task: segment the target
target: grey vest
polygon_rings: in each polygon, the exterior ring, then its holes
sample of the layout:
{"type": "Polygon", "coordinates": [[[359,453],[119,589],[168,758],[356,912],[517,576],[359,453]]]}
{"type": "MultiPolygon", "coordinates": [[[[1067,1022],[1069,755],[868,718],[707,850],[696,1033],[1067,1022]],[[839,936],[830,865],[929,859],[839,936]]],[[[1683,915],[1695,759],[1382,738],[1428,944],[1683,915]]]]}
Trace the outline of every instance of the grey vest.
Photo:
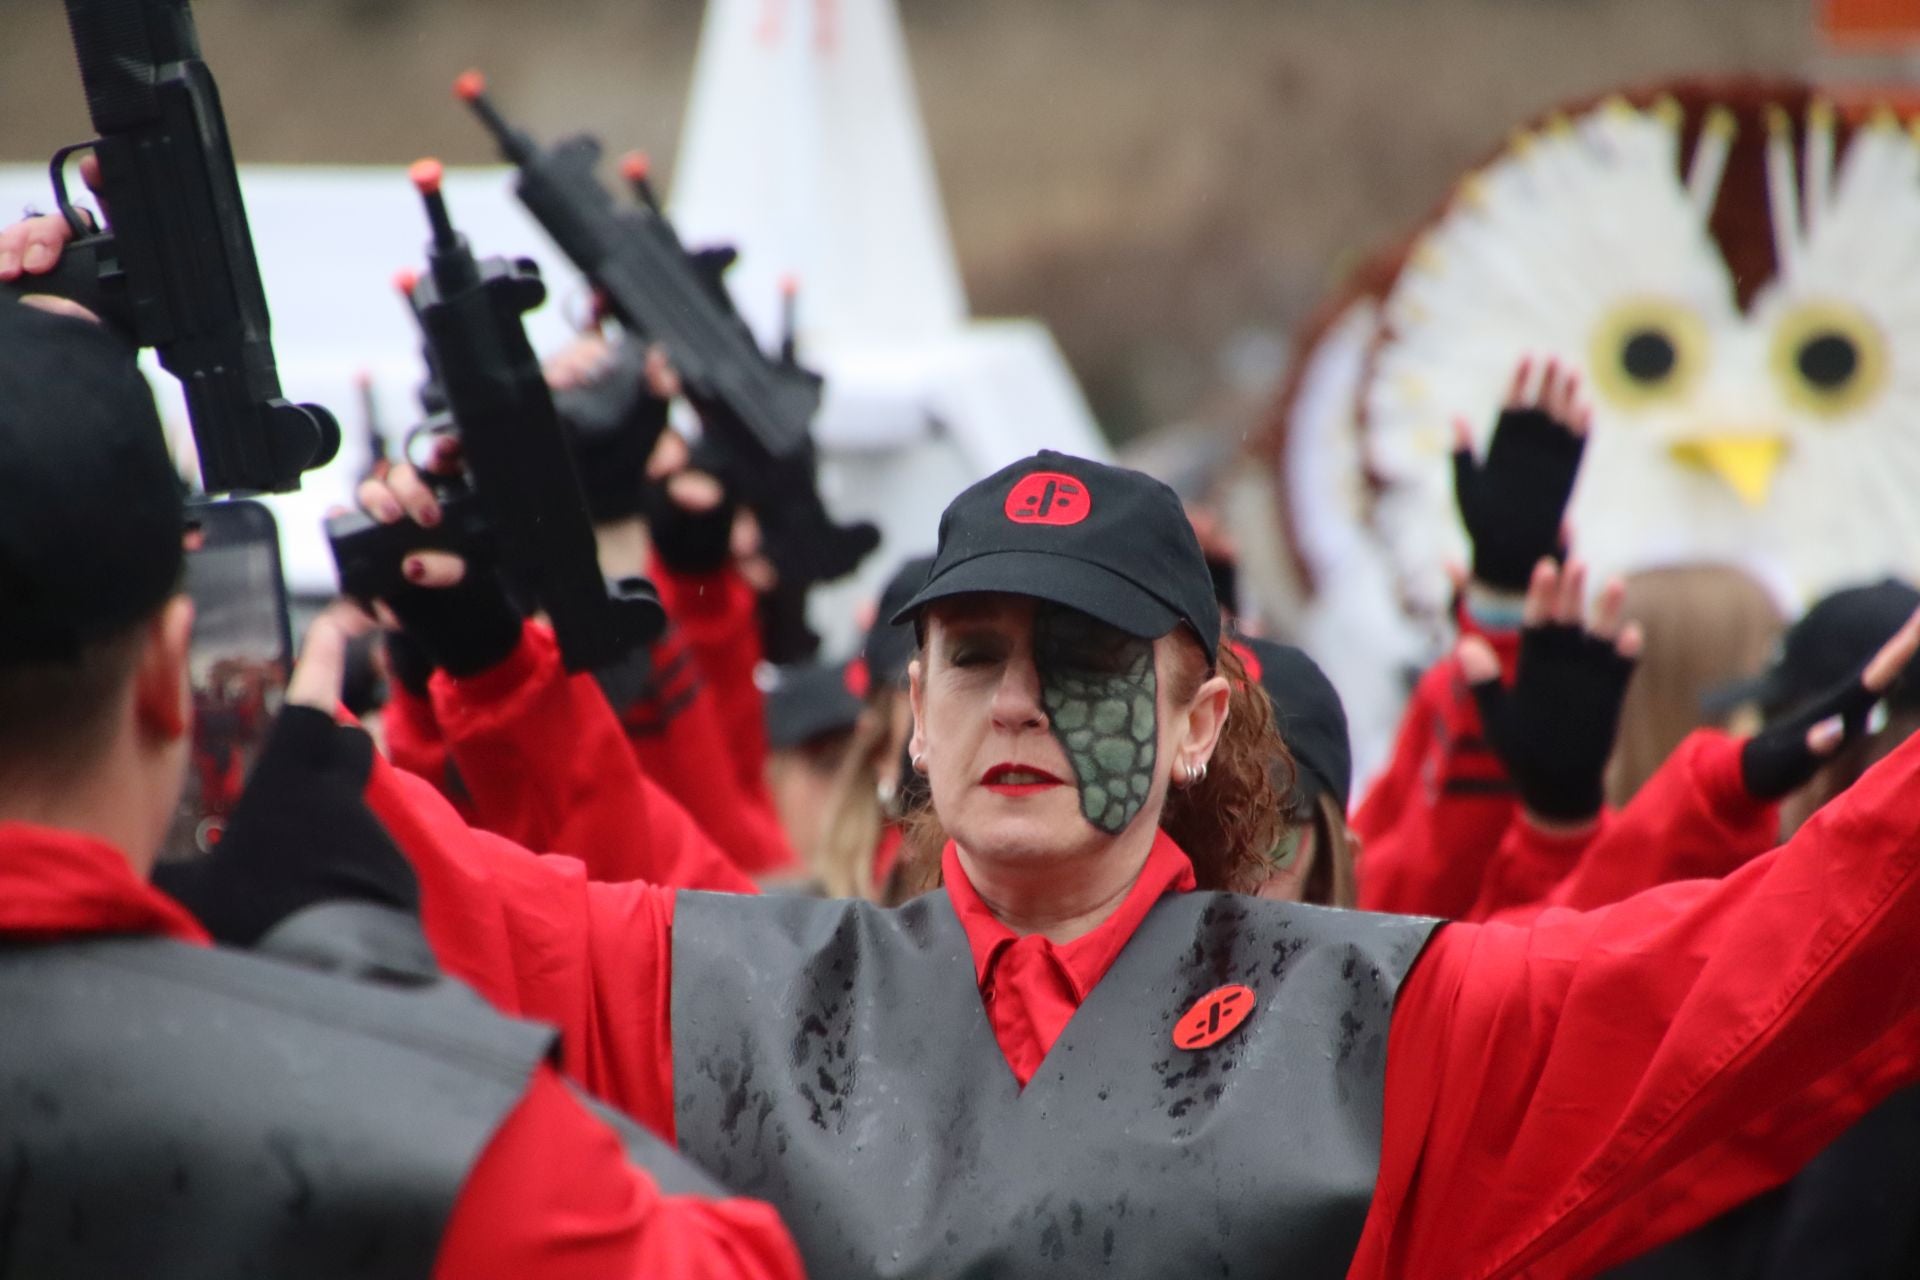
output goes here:
{"type": "Polygon", "coordinates": [[[280,961],[150,938],[99,939],[0,947],[0,1277],[423,1277],[430,1274],[444,1228],[465,1177],[553,1044],[551,1029],[501,1018],[459,984],[349,981],[280,961]]]}
{"type": "Polygon", "coordinates": [[[1436,922],[1274,903],[1223,894],[1175,894],[1161,900],[1075,1015],[1023,1092],[1009,1070],[984,1011],[965,934],[944,891],[889,912],[864,903],[742,898],[683,892],[676,903],[672,995],[676,1108],[681,1146],[732,1191],[769,1200],[780,1210],[813,1274],[839,1277],[1344,1276],[1371,1201],[1379,1156],[1387,1034],[1395,993],[1436,922]],[[1253,1014],[1214,1046],[1189,1053],[1173,1045],[1174,1026],[1209,992],[1233,983],[1255,991],[1253,1014]]]}

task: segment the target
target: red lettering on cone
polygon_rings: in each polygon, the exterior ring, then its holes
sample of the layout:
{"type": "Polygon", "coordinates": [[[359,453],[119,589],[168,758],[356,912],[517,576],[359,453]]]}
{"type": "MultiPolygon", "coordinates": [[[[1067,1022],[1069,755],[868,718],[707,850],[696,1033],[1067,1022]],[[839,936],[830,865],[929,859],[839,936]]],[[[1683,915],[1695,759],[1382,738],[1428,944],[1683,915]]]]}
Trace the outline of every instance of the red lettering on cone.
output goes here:
{"type": "Polygon", "coordinates": [[[1084,484],[1073,476],[1052,472],[1036,472],[1023,477],[1013,488],[1006,501],[1005,510],[1008,519],[1016,523],[1061,526],[1077,524],[1090,515],[1091,503],[1084,484]]]}
{"type": "Polygon", "coordinates": [[[1233,1032],[1251,1013],[1258,997],[1250,987],[1235,984],[1218,988],[1204,996],[1175,1024],[1172,1043],[1180,1050],[1194,1051],[1211,1047],[1233,1032]]]}

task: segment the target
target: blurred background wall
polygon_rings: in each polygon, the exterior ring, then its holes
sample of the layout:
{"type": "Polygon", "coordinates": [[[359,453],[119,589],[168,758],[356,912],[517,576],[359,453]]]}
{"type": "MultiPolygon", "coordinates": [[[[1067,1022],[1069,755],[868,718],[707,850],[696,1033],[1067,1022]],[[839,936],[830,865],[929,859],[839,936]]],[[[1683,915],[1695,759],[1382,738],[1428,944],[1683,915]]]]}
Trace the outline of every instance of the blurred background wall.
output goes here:
{"type": "MultiPolygon", "coordinates": [[[[1234,433],[1252,427],[1277,378],[1287,334],[1350,257],[1411,226],[1444,192],[1447,183],[1521,121],[1559,101],[1654,77],[1694,71],[1819,72],[1811,0],[901,0],[900,6],[954,235],[975,314],[1037,315],[1051,325],[1106,429],[1117,441],[1180,420],[1234,433]]],[[[612,151],[643,147],[670,176],[699,25],[699,0],[200,0],[194,6],[242,162],[400,163],[430,152],[452,162],[492,162],[489,146],[447,90],[459,70],[481,65],[521,119],[544,137],[583,127],[603,135],[612,151]]],[[[0,161],[31,161],[85,135],[86,119],[59,6],[46,0],[0,0],[0,161]]]]}

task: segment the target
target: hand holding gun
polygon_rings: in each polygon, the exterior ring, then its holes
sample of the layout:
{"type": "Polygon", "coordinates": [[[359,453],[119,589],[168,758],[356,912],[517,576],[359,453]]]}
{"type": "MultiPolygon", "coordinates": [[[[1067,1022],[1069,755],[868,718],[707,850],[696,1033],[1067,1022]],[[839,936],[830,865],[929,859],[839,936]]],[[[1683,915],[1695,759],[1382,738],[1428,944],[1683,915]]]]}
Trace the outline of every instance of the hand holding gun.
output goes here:
{"type": "Polygon", "coordinates": [[[594,175],[601,147],[583,134],[544,149],[505,120],[488,98],[479,73],[468,72],[455,88],[492,133],[506,158],[519,168],[516,194],[556,244],[598,290],[629,335],[664,347],[722,458],[736,493],[757,515],[767,536],[767,550],[789,588],[843,576],[879,543],[872,525],[836,526],[818,496],[810,424],[820,400],[820,378],[791,359],[769,360],[731,304],[719,275],[733,259],[730,250],[688,251],[654,199],[643,166],[629,162],[625,173],[640,199],[622,207],[594,175]]]}
{"type": "Polygon", "coordinates": [[[636,577],[609,584],[599,569],[595,540],[576,473],[543,374],[525,336],[522,315],[545,300],[544,287],[532,262],[476,258],[451,223],[440,189],[439,163],[422,160],[413,171],[433,229],[428,272],[417,281],[412,298],[445,394],[473,491],[449,490],[442,496],[440,528],[428,531],[402,524],[383,524],[361,513],[336,517],[327,524],[345,590],[365,600],[388,597],[402,587],[399,567],[407,553],[433,546],[468,554],[487,547],[521,597],[550,616],[568,670],[587,670],[610,664],[657,637],[665,617],[651,585],[636,577]]]}
{"type": "Polygon", "coordinates": [[[34,277],[32,291],[64,297],[97,313],[141,346],[153,347],[184,390],[207,492],[294,491],[302,472],[332,460],[341,438],[337,423],[324,407],[289,403],[281,394],[270,336],[270,322],[215,82],[201,56],[187,0],[66,0],[68,21],[97,139],[59,150],[50,166],[59,211],[73,237],[54,270],[34,277]],[[66,163],[75,153],[91,150],[98,165],[98,190],[112,225],[100,231],[72,204],[65,186],[66,163]]]}

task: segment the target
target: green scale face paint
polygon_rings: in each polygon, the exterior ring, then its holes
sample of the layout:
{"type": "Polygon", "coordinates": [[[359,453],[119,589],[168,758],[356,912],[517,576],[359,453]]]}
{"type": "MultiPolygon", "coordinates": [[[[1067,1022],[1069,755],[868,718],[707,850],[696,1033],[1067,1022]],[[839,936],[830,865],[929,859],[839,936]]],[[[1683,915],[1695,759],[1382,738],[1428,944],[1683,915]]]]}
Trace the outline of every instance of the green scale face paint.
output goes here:
{"type": "Polygon", "coordinates": [[[1035,655],[1043,700],[1053,733],[1062,744],[1075,772],[1083,816],[1094,826],[1112,835],[1121,832],[1143,808],[1152,782],[1157,746],[1157,682],[1152,641],[1133,637],[1077,611],[1053,605],[1041,605],[1035,615],[1035,655]]]}

